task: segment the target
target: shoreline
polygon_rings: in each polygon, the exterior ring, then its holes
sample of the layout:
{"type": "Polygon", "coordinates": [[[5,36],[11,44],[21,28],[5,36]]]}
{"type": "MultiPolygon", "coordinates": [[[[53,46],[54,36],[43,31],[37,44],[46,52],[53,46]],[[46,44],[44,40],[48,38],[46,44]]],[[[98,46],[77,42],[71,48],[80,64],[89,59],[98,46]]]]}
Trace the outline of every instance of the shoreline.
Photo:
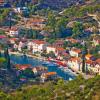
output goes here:
{"type": "MultiPolygon", "coordinates": [[[[47,59],[42,57],[40,57],[33,55],[29,54],[25,54],[26,56],[31,58],[40,60],[45,61],[47,61],[47,59]]],[[[23,53],[15,52],[11,52],[10,50],[9,54],[12,55],[23,56],[24,54],[23,53]]],[[[70,72],[77,77],[78,76],[77,72],[73,72],[72,70],[68,68],[69,73],[70,72]]],[[[66,71],[63,70],[63,72],[67,73],[66,72],[66,71]]],[[[4,53],[4,51],[0,51],[3,53],[4,53]]],[[[62,67],[61,69],[63,69],[62,67]]]]}

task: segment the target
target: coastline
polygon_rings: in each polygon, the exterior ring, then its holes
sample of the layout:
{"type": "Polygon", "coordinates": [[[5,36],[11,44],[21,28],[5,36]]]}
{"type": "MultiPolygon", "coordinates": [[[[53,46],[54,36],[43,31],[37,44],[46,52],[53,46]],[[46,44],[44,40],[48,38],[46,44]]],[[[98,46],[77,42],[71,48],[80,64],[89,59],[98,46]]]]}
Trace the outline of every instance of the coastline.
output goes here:
{"type": "MultiPolygon", "coordinates": [[[[37,56],[29,54],[25,54],[28,58],[29,57],[35,59],[42,60],[43,61],[47,61],[47,59],[42,57],[37,56]]],[[[9,54],[12,55],[23,56],[24,54],[22,53],[17,52],[13,52],[9,51],[9,54]]],[[[78,76],[77,72],[73,72],[72,70],[68,68],[68,71],[72,73],[73,75],[78,76]]],[[[3,53],[5,51],[2,50],[1,52],[3,53]]],[[[67,72],[63,70],[65,73],[67,72]]],[[[63,68],[62,67],[62,69],[63,69],[63,68]]]]}

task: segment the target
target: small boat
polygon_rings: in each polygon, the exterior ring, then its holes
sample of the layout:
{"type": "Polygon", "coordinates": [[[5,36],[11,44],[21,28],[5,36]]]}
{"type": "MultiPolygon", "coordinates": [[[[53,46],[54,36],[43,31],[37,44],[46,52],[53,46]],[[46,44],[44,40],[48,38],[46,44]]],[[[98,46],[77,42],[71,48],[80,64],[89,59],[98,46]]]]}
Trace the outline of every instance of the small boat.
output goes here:
{"type": "Polygon", "coordinates": [[[69,78],[69,81],[74,80],[71,78],[69,78]]]}

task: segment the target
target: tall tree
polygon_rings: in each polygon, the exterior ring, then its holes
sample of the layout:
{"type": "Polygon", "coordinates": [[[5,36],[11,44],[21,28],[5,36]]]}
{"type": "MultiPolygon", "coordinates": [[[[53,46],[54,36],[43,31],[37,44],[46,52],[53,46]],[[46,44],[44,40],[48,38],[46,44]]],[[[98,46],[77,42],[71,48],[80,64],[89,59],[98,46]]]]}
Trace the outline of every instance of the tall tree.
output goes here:
{"type": "Polygon", "coordinates": [[[6,59],[7,65],[7,69],[10,70],[11,69],[10,58],[8,50],[8,47],[7,47],[4,52],[4,55],[6,59]]]}
{"type": "Polygon", "coordinates": [[[73,30],[73,37],[76,37],[83,33],[83,31],[84,27],[83,27],[82,23],[78,22],[75,22],[74,25],[72,32],[73,30]]]}

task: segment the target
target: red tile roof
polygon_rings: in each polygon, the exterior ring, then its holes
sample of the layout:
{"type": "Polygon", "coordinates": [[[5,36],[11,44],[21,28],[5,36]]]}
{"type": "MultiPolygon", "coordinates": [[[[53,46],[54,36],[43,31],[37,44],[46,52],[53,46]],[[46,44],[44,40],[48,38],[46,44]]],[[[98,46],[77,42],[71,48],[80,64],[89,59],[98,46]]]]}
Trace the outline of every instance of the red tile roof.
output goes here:
{"type": "Polygon", "coordinates": [[[42,40],[34,40],[31,42],[38,44],[45,44],[46,42],[42,40]]]}
{"type": "Polygon", "coordinates": [[[0,3],[4,3],[4,0],[0,0],[0,3]]]}
{"type": "Polygon", "coordinates": [[[59,50],[57,51],[64,51],[66,49],[59,47],[55,49],[59,50]]]}
{"type": "Polygon", "coordinates": [[[0,35],[0,39],[6,38],[6,36],[4,35],[0,35]]]}
{"type": "Polygon", "coordinates": [[[72,57],[71,59],[70,57],[70,61],[81,61],[80,58],[76,57],[72,57]]]}
{"type": "Polygon", "coordinates": [[[55,72],[49,72],[44,75],[49,76],[50,76],[58,74],[55,72]]]}
{"type": "Polygon", "coordinates": [[[16,66],[15,64],[16,68],[21,69],[19,70],[24,70],[31,67],[31,65],[27,64],[16,64],[16,66]]]}
{"type": "Polygon", "coordinates": [[[72,51],[76,52],[77,53],[81,53],[81,49],[73,48],[72,47],[72,51]]]}

